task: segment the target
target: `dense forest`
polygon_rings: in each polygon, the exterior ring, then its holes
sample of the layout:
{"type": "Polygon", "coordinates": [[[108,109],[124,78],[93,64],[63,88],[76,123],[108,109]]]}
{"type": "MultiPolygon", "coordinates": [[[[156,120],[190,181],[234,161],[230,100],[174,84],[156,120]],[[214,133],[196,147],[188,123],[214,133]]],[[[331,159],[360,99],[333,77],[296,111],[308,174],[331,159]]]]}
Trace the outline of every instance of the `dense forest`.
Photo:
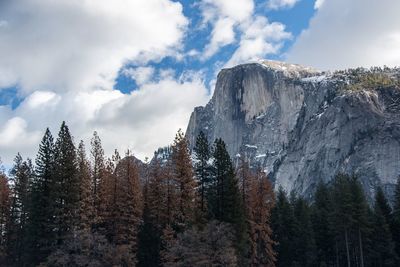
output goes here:
{"type": "Polygon", "coordinates": [[[198,136],[192,152],[183,133],[179,130],[172,145],[162,153],[156,153],[151,161],[143,163],[134,158],[132,152],[127,150],[123,157],[116,150],[111,158],[106,159],[99,135],[95,131],[87,151],[83,142],[76,145],[66,124],[62,123],[57,138],[53,139],[51,132],[47,129],[40,144],[35,163],[17,153],[10,173],[0,172],[0,266],[269,266],[289,267],[302,266],[400,266],[400,178],[397,184],[392,204],[388,202],[381,188],[377,188],[373,204],[367,201],[357,176],[345,174],[337,174],[335,179],[328,184],[319,183],[313,197],[307,199],[292,192],[274,191],[271,182],[262,170],[256,166],[251,166],[244,155],[233,161],[227,151],[224,141],[218,138],[211,145],[203,133],[198,136]]]}

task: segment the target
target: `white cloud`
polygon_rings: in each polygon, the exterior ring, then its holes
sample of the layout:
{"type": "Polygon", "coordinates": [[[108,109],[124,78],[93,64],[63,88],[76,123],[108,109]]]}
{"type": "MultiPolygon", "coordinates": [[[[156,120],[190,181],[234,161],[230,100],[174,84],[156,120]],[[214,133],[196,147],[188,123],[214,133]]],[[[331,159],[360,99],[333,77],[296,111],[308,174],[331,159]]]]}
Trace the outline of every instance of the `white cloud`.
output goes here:
{"type": "MultiPolygon", "coordinates": [[[[28,133],[27,126],[27,122],[22,118],[18,116],[11,118],[1,127],[0,132],[0,147],[2,148],[2,152],[11,152],[10,150],[17,148],[23,149],[28,146],[31,147],[36,141],[39,136],[40,132],[38,131],[29,131],[28,133]]],[[[11,158],[6,158],[6,160],[11,161],[11,158]]],[[[7,161],[2,160],[6,163],[7,161]]]]}
{"type": "Polygon", "coordinates": [[[204,58],[208,58],[215,54],[219,49],[220,48],[226,45],[233,43],[235,40],[235,34],[234,29],[235,21],[228,17],[229,18],[222,18],[217,20],[211,34],[211,39],[210,43],[206,46],[203,56],[204,58]]]}
{"type": "Polygon", "coordinates": [[[49,105],[56,105],[60,99],[61,98],[54,93],[55,92],[43,91],[36,91],[33,93],[28,97],[26,99],[23,103],[33,109],[40,107],[43,108],[49,105]]]}
{"type": "Polygon", "coordinates": [[[235,65],[264,58],[268,55],[278,53],[285,40],[291,38],[291,34],[285,31],[285,25],[275,22],[269,23],[266,17],[260,16],[256,16],[254,20],[244,24],[241,26],[242,34],[239,46],[224,67],[231,67],[235,65]]]}
{"type": "MultiPolygon", "coordinates": [[[[285,8],[291,8],[300,0],[268,0],[267,5],[270,9],[276,9],[274,10],[285,8]]],[[[321,0],[316,0],[319,1],[321,0]]]]}
{"type": "MultiPolygon", "coordinates": [[[[224,67],[230,67],[237,64],[243,63],[264,57],[270,54],[276,54],[282,46],[284,40],[291,38],[291,34],[285,31],[285,25],[276,22],[270,23],[266,17],[254,15],[254,4],[253,0],[243,0],[237,1],[221,0],[215,1],[207,0],[203,0],[200,5],[205,23],[211,23],[212,29],[210,42],[206,45],[203,53],[200,57],[204,60],[208,59],[216,53],[223,47],[230,44],[238,44],[239,46],[224,67]]],[[[293,6],[297,0],[287,0],[285,1],[270,1],[270,3],[274,7],[293,6]]]]}
{"type": "Polygon", "coordinates": [[[131,67],[123,70],[123,74],[127,76],[136,81],[136,83],[140,85],[143,84],[144,84],[151,80],[154,74],[155,70],[153,67],[139,67],[133,68],[131,67]]]}
{"type": "MultiPolygon", "coordinates": [[[[113,1],[101,0],[71,0],[67,1],[39,0],[27,0],[23,1],[7,1],[0,10],[1,25],[0,30],[0,88],[18,84],[18,94],[25,97],[22,103],[14,109],[9,106],[0,106],[0,157],[7,166],[19,150],[24,156],[35,157],[38,145],[46,127],[50,127],[56,137],[61,121],[65,120],[70,127],[76,143],[83,138],[87,144],[94,130],[97,130],[102,138],[106,152],[110,154],[115,147],[121,150],[130,148],[140,157],[151,156],[154,150],[171,142],[177,129],[185,128],[194,106],[205,104],[209,97],[201,75],[190,71],[175,79],[176,75],[173,69],[155,70],[146,63],[151,60],[158,61],[167,56],[179,58],[184,54],[182,40],[187,29],[188,21],[183,14],[182,6],[179,2],[168,0],[117,0],[113,1]],[[123,70],[122,73],[131,77],[137,82],[138,88],[130,94],[124,94],[113,88],[117,75],[127,63],[141,67],[123,70]]],[[[197,51],[193,50],[190,54],[195,55],[197,51]]]]}
{"type": "Polygon", "coordinates": [[[182,7],[180,3],[168,0],[148,0],[144,1],[116,0],[112,1],[104,0],[88,0],[84,1],[74,0],[55,1],[51,0],[27,0],[23,1],[6,1],[0,10],[1,25],[0,30],[0,86],[5,87],[17,82],[25,93],[32,92],[36,90],[50,90],[60,92],[66,90],[86,90],[96,87],[111,88],[119,70],[126,61],[140,60],[145,62],[152,59],[157,59],[170,55],[174,56],[180,48],[180,43],[188,22],[182,12],[182,7]]]}
{"type": "Polygon", "coordinates": [[[311,20],[309,29],[302,32],[287,56],[287,60],[296,63],[308,65],[322,69],[339,69],[351,67],[379,65],[386,65],[391,66],[400,65],[400,16],[397,14],[400,9],[400,1],[384,0],[380,1],[370,0],[326,0],[319,8],[314,18],[311,20]]]}
{"type": "Polygon", "coordinates": [[[46,127],[50,127],[55,137],[62,119],[66,121],[75,137],[76,144],[81,138],[88,144],[94,130],[98,130],[107,154],[111,154],[114,148],[118,148],[122,152],[129,147],[141,160],[146,156],[150,157],[157,148],[171,143],[177,130],[181,128],[185,130],[193,107],[205,104],[209,98],[201,74],[192,71],[186,72],[178,79],[174,79],[171,70],[166,70],[158,73],[153,81],[149,80],[130,94],[123,94],[117,90],[109,90],[95,89],[83,91],[73,91],[60,93],[36,91],[29,95],[15,110],[11,110],[4,106],[0,106],[0,125],[4,125],[0,130],[0,148],[2,161],[9,165],[15,155],[19,151],[25,156],[34,157],[37,152],[38,145],[46,127]]]}
{"type": "Polygon", "coordinates": [[[316,0],[314,4],[314,8],[317,9],[318,9],[324,4],[325,0],[316,0]]]}
{"type": "Polygon", "coordinates": [[[200,4],[203,16],[203,22],[212,24],[212,30],[210,42],[208,43],[202,56],[203,59],[206,59],[218,52],[221,47],[231,44],[235,41],[235,36],[234,27],[249,19],[253,13],[254,7],[253,0],[237,0],[233,1],[227,0],[203,0],[200,4]]]}

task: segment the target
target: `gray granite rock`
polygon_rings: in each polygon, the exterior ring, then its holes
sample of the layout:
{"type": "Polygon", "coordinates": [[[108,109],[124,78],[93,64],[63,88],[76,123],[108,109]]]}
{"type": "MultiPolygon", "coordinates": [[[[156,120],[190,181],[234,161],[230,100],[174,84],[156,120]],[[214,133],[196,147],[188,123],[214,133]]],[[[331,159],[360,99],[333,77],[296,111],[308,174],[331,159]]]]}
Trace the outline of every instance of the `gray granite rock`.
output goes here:
{"type": "MultiPolygon", "coordinates": [[[[223,70],[219,73],[213,97],[205,107],[197,107],[192,113],[186,134],[192,146],[195,142],[196,137],[202,130],[211,141],[220,137],[226,142],[230,154],[234,158],[241,154],[249,158],[253,166],[261,165],[275,184],[275,188],[281,186],[288,192],[293,190],[305,196],[311,195],[317,183],[321,180],[329,182],[337,172],[355,173],[359,176],[369,197],[373,196],[376,185],[381,185],[390,196],[400,172],[400,90],[395,86],[354,90],[343,89],[352,79],[345,73],[322,73],[312,69],[290,64],[272,61],[265,61],[258,63],[246,64],[223,70]]],[[[388,70],[392,76],[398,70],[388,70]]]]}

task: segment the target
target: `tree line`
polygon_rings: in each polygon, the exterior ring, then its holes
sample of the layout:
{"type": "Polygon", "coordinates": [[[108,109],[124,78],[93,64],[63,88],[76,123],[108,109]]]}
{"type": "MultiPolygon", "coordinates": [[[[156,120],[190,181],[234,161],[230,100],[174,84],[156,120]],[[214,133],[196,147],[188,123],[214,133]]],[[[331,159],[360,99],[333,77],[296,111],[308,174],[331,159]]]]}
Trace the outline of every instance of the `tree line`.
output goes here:
{"type": "Polygon", "coordinates": [[[211,145],[202,131],[197,138],[192,153],[185,135],[180,131],[165,155],[156,154],[150,162],[144,164],[135,159],[129,149],[122,157],[116,149],[111,158],[106,159],[99,135],[94,132],[87,155],[83,140],[76,146],[67,125],[63,121],[55,141],[49,129],[44,134],[34,163],[18,154],[8,175],[0,173],[0,266],[269,266],[399,266],[400,248],[400,182],[397,184],[394,205],[390,205],[381,189],[377,190],[374,204],[369,206],[357,177],[340,174],[328,185],[320,183],[311,202],[293,193],[287,194],[280,188],[275,196],[272,184],[262,169],[250,165],[243,154],[234,164],[222,139],[216,139],[211,145]]]}

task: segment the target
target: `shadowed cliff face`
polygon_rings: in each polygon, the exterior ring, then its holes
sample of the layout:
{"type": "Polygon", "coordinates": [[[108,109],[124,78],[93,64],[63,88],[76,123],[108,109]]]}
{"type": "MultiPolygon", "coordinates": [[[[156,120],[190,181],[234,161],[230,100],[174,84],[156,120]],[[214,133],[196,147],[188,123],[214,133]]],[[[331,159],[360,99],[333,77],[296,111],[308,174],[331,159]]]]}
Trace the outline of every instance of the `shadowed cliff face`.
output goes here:
{"type": "Polygon", "coordinates": [[[277,187],[281,186],[288,191],[294,190],[306,196],[310,195],[318,182],[322,180],[328,183],[337,172],[355,173],[360,177],[366,191],[372,196],[377,185],[382,185],[390,196],[400,171],[400,91],[397,86],[388,86],[357,90],[347,90],[343,89],[350,81],[346,73],[338,74],[321,73],[300,66],[274,62],[266,62],[259,64],[247,64],[220,71],[213,97],[205,107],[197,107],[192,114],[186,133],[190,143],[194,146],[196,137],[202,130],[208,137],[210,142],[219,137],[227,143],[230,154],[234,159],[240,153],[249,158],[253,166],[262,165],[277,187]]]}

